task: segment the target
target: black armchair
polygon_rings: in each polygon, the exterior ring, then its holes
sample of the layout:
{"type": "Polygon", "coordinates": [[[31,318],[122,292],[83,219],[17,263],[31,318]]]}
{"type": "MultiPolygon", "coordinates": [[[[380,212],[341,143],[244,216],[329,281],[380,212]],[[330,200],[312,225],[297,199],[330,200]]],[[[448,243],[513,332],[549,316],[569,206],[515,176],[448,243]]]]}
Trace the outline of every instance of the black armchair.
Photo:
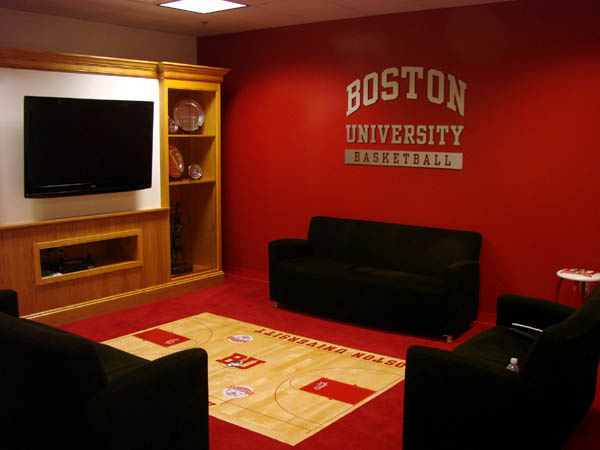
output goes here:
{"type": "Polygon", "coordinates": [[[600,351],[600,287],[597,287],[583,305],[576,310],[567,306],[535,298],[504,294],[498,298],[497,325],[477,335],[450,352],[421,346],[413,346],[408,349],[405,386],[403,437],[403,450],[504,448],[557,449],[562,447],[594,401],[600,351]],[[512,356],[519,359],[520,372],[515,373],[505,369],[512,356]]]}
{"type": "Polygon", "coordinates": [[[208,401],[207,356],[205,351],[199,348],[186,350],[150,361],[58,329],[18,317],[17,295],[14,291],[4,290],[0,292],[0,384],[3,388],[0,411],[0,430],[11,450],[38,449],[142,450],[157,449],[208,449],[208,401]]]}

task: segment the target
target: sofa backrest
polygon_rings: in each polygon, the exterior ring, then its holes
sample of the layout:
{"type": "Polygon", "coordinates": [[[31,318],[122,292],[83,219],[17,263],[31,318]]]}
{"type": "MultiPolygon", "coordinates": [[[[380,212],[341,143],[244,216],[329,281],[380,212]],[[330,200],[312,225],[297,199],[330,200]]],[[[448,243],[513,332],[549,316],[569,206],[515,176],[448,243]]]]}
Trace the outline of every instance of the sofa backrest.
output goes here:
{"type": "Polygon", "coordinates": [[[482,237],[479,233],[471,231],[461,231],[369,221],[316,216],[312,218],[309,229],[308,237],[314,252],[315,256],[352,262],[361,265],[426,274],[441,274],[453,262],[464,260],[479,260],[482,237]]]}
{"type": "Polygon", "coordinates": [[[564,321],[546,328],[538,337],[530,349],[521,366],[521,375],[542,384],[568,390],[569,395],[575,395],[574,390],[585,396],[593,396],[596,380],[598,363],[600,356],[600,284],[590,295],[587,300],[564,321]]]}

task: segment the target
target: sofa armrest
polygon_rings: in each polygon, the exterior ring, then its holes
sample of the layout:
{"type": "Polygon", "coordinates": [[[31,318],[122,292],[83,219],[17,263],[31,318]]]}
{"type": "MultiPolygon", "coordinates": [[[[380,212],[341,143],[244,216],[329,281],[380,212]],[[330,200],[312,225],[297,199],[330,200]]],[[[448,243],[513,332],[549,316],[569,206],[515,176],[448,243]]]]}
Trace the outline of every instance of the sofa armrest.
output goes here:
{"type": "Polygon", "coordinates": [[[515,323],[543,330],[549,326],[556,324],[565,320],[576,310],[574,308],[558,303],[532,297],[508,294],[504,294],[499,296],[497,304],[497,325],[510,326],[515,323]]]}
{"type": "Polygon", "coordinates": [[[163,357],[138,368],[113,381],[89,402],[87,414],[87,423],[90,433],[90,448],[98,449],[125,450],[168,449],[172,450],[193,449],[208,449],[208,391],[207,354],[202,348],[193,348],[163,357]]]}
{"type": "MultiPolygon", "coordinates": [[[[453,263],[446,268],[445,277],[450,287],[449,294],[449,300],[446,306],[447,311],[446,316],[450,323],[457,324],[461,322],[464,329],[477,318],[479,299],[480,275],[480,266],[478,261],[472,260],[462,260],[453,263]]],[[[463,330],[455,329],[450,329],[447,333],[451,335],[463,330]]]]}
{"type": "Polygon", "coordinates": [[[532,417],[542,405],[538,398],[543,398],[536,387],[503,367],[494,368],[480,361],[470,359],[445,350],[420,346],[410,346],[407,353],[404,401],[403,450],[425,450],[441,448],[472,448],[476,442],[488,442],[491,436],[502,441],[509,447],[512,439],[521,434],[532,424],[532,417]]]}
{"type": "Polygon", "coordinates": [[[0,312],[10,315],[17,318],[19,317],[18,304],[18,298],[17,293],[13,290],[0,290],[0,312]]]}
{"type": "Polygon", "coordinates": [[[269,242],[268,246],[269,258],[269,266],[288,259],[312,255],[313,251],[309,241],[305,239],[286,238],[284,239],[280,239],[269,242]]]}
{"type": "Polygon", "coordinates": [[[474,285],[479,286],[479,262],[474,260],[462,260],[453,263],[448,266],[446,270],[446,276],[451,278],[460,280],[461,283],[468,286],[472,286],[474,285]]]}

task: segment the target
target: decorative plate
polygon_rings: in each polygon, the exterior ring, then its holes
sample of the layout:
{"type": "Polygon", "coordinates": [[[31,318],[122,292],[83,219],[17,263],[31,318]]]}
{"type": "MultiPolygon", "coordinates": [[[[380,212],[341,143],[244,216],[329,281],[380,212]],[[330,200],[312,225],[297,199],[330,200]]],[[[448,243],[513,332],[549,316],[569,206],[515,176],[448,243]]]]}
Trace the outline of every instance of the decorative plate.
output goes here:
{"type": "Polygon", "coordinates": [[[197,180],[201,178],[203,174],[200,165],[193,163],[188,168],[188,174],[192,179],[197,180]]]}
{"type": "Polygon", "coordinates": [[[183,173],[184,167],[184,163],[183,158],[179,150],[173,145],[169,145],[169,173],[170,177],[175,178],[179,178],[183,173]]]}
{"type": "Polygon", "coordinates": [[[190,99],[185,99],[178,102],[175,106],[173,114],[176,124],[185,131],[189,132],[198,130],[203,125],[205,117],[204,116],[204,111],[197,101],[190,99]]]}
{"type": "Polygon", "coordinates": [[[179,127],[178,125],[173,118],[169,117],[168,119],[168,123],[169,133],[173,134],[178,132],[179,127]]]}

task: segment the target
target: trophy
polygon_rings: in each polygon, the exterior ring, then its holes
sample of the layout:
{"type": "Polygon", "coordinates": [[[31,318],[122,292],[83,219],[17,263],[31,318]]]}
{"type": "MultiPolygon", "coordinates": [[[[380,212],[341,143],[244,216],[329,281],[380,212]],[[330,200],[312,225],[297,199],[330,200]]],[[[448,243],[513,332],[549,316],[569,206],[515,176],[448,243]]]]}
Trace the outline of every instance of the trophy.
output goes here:
{"type": "Polygon", "coordinates": [[[182,230],[184,226],[182,221],[180,208],[181,204],[180,202],[175,202],[175,211],[171,213],[170,221],[171,239],[171,274],[183,274],[192,271],[192,266],[184,261],[182,234],[182,230]]]}

